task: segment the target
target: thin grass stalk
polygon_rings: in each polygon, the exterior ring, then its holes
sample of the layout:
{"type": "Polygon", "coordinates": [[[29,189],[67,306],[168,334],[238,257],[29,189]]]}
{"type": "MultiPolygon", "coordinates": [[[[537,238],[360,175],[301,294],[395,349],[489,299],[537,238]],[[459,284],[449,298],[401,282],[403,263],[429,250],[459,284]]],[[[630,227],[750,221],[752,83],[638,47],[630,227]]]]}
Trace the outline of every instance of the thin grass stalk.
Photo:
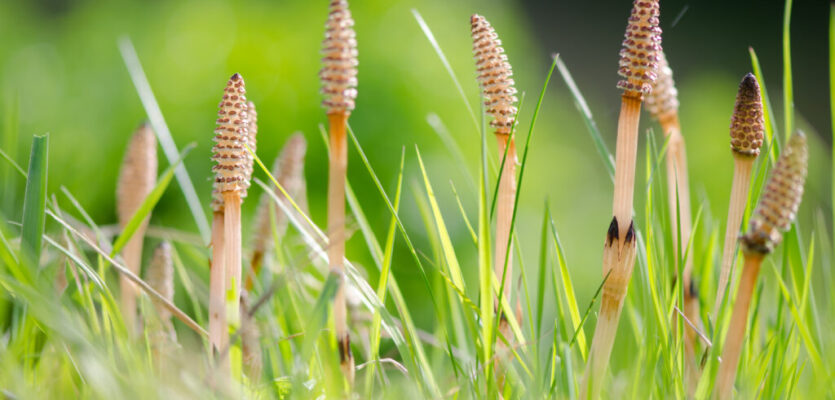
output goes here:
{"type": "Polygon", "coordinates": [[[741,81],[730,125],[731,147],[734,159],[734,174],[731,192],[722,257],[719,282],[717,289],[717,294],[712,315],[715,320],[718,316],[719,310],[724,299],[736,256],[736,243],[747,202],[752,169],[756,158],[759,154],[764,135],[764,117],[762,100],[758,83],[754,75],[749,73],[741,81]]]}
{"type": "MultiPolygon", "coordinates": [[[[120,228],[124,228],[139,208],[147,196],[153,189],[156,183],[157,167],[156,140],[153,132],[148,124],[143,124],[134,133],[129,143],[121,168],[117,185],[117,210],[120,228]]],[[[131,336],[138,334],[139,326],[137,318],[137,301],[138,289],[125,277],[121,275],[120,280],[122,315],[127,329],[131,336]]],[[[136,276],[140,274],[143,243],[145,232],[150,218],[150,214],[135,232],[123,249],[122,256],[126,265],[136,276]]]]}
{"type": "Polygon", "coordinates": [[[762,261],[782,240],[782,233],[788,230],[794,220],[802,198],[807,171],[808,153],[805,135],[798,130],[789,140],[767,182],[756,209],[751,218],[748,231],[740,240],[745,260],[730,323],[722,350],[722,356],[716,381],[715,396],[719,399],[731,398],[748,319],[748,311],[762,261]]]}
{"type": "Polygon", "coordinates": [[[581,389],[581,398],[598,398],[609,361],[623,303],[631,276],[636,254],[636,240],[632,216],[635,172],[641,104],[644,96],[650,92],[657,77],[658,60],[660,51],[661,31],[658,26],[659,6],[657,1],[636,0],[633,5],[621,52],[619,74],[625,78],[618,82],[618,87],[624,90],[618,124],[615,163],[615,176],[612,220],[607,231],[603,256],[603,276],[609,276],[604,283],[599,316],[581,389]]]}
{"type": "Polygon", "coordinates": [[[341,370],[349,385],[353,387],[355,367],[353,355],[351,350],[347,319],[345,268],[343,264],[345,244],[345,185],[347,166],[347,139],[346,130],[348,117],[355,106],[355,100],[357,93],[357,50],[356,35],[353,28],[354,23],[346,0],[331,0],[325,35],[322,47],[323,67],[320,72],[322,84],[322,92],[325,96],[323,103],[328,115],[330,152],[328,192],[328,255],[330,271],[338,276],[339,284],[334,298],[333,313],[341,370]]]}
{"type": "MultiPolygon", "coordinates": [[[[280,239],[284,236],[288,223],[287,217],[274,204],[267,193],[263,193],[260,198],[254,223],[255,227],[252,238],[251,270],[246,280],[246,291],[251,291],[261,269],[264,257],[271,250],[271,246],[275,243],[272,239],[272,226],[270,214],[270,208],[274,210],[276,229],[275,235],[280,239]]],[[[273,164],[271,173],[293,198],[304,197],[305,184],[304,171],[304,162],[307,144],[302,133],[295,133],[287,141],[283,149],[273,164]]],[[[276,187],[273,193],[283,200],[284,194],[276,187]]],[[[301,207],[306,207],[303,203],[301,207]]]]}

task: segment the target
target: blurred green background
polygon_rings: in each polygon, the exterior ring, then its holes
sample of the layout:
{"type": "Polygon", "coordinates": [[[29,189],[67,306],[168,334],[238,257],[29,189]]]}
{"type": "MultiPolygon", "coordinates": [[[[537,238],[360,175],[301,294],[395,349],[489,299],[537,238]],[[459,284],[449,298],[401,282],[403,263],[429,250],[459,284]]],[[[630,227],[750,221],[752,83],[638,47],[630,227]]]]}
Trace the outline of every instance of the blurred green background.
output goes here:
{"type": "MultiPolygon", "coordinates": [[[[2,149],[25,167],[32,134],[51,133],[49,191],[55,193],[65,185],[100,224],[115,224],[115,182],[129,135],[146,116],[117,48],[117,39],[123,35],[131,37],[177,145],[198,144],[185,163],[204,205],[208,205],[211,179],[209,155],[217,105],[228,76],[240,71],[259,113],[258,154],[269,164],[292,132],[303,131],[309,142],[306,172],[313,221],[324,227],[327,159],[318,126],[325,121],[318,90],[319,51],[327,7],[327,1],[97,1],[69,0],[5,1],[0,2],[0,89],[2,105],[2,149]]],[[[351,2],[359,42],[359,98],[350,122],[387,191],[393,193],[401,150],[405,148],[407,163],[406,193],[402,209],[403,220],[423,252],[431,252],[414,198],[422,193],[414,146],[419,146],[466,272],[476,279],[475,251],[452,194],[450,182],[455,184],[471,220],[476,221],[476,176],[479,153],[478,132],[460,96],[410,11],[417,8],[434,32],[462,85],[470,105],[478,112],[478,94],[470,48],[469,16],[476,11],[490,19],[503,41],[520,91],[527,94],[520,116],[519,132],[525,133],[553,53],[560,53],[587,99],[607,143],[613,149],[619,97],[616,85],[617,55],[631,2],[384,0],[351,2]],[[466,170],[426,121],[430,116],[444,125],[463,151],[466,170]]],[[[747,48],[752,45],[759,54],[782,136],[782,78],[781,47],[782,2],[703,2],[661,1],[665,46],[680,91],[682,130],[687,141],[695,213],[702,204],[705,216],[725,220],[733,164],[728,145],[728,123],[739,79],[751,69],[747,48]]],[[[576,282],[581,306],[587,303],[600,279],[600,249],[610,217],[612,184],[564,82],[555,74],[547,93],[531,149],[520,203],[518,231],[526,263],[536,262],[540,226],[545,203],[549,203],[576,282]]],[[[830,220],[830,142],[826,79],[826,2],[797,2],[792,22],[797,125],[811,137],[810,177],[799,223],[809,228],[819,216],[830,220]]],[[[393,268],[421,325],[430,323],[429,299],[416,268],[404,248],[399,248],[393,268]]],[[[349,178],[366,210],[379,210],[368,217],[381,237],[390,215],[355,152],[350,150],[349,178]]],[[[197,232],[176,182],[171,186],[153,214],[152,224],[197,232]]],[[[0,164],[3,215],[14,221],[20,220],[23,184],[3,160],[0,164]]],[[[349,241],[348,256],[361,264],[372,265],[363,240],[357,235],[349,241]]],[[[244,205],[245,223],[250,223],[260,189],[256,189],[244,205]]],[[[657,126],[645,115],[641,125],[650,128],[657,126]]],[[[638,185],[644,185],[645,172],[639,167],[638,185]]],[[[643,199],[636,199],[637,212],[642,215],[643,199]]],[[[168,165],[160,151],[160,170],[168,165]]],[[[370,267],[371,282],[376,282],[375,269],[370,267]]]]}

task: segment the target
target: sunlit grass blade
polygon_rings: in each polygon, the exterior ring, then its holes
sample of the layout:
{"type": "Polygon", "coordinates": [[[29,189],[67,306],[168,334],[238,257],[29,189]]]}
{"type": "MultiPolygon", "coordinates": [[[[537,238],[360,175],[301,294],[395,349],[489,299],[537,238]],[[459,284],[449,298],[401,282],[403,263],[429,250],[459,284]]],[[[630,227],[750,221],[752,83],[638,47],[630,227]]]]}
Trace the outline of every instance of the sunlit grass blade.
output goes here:
{"type": "MultiPolygon", "coordinates": [[[[557,256],[560,277],[560,281],[562,285],[561,292],[567,304],[572,326],[575,331],[576,338],[582,358],[585,360],[587,356],[587,351],[586,338],[579,315],[579,311],[575,294],[572,280],[566,260],[563,247],[558,234],[553,220],[550,216],[549,211],[549,224],[553,243],[557,256]]],[[[555,290],[560,289],[555,287],[555,290]]]]}
{"type": "Polygon", "coordinates": [[[778,135],[773,114],[772,113],[773,108],[771,104],[763,74],[758,57],[752,46],[748,48],[754,74],[760,86],[761,96],[763,100],[763,109],[765,128],[765,144],[769,146],[768,153],[772,166],[776,161],[776,157],[773,143],[773,139],[778,135]]]}
{"type": "Polygon", "coordinates": [[[110,254],[112,256],[118,253],[127,243],[156,205],[174,177],[176,170],[188,154],[197,145],[193,143],[186,146],[174,163],[169,166],[161,175],[152,191],[148,195],[126,225],[122,232],[114,243],[113,248],[110,254]]]}
{"type": "Polygon", "coordinates": [[[449,62],[431,30],[421,15],[416,9],[411,9],[412,13],[419,26],[441,61],[456,87],[477,131],[479,130],[478,120],[474,111],[468,99],[462,86],[456,76],[449,62]]]}
{"type": "MultiPolygon", "coordinates": [[[[179,153],[180,154],[166,123],[141,64],[133,44],[129,38],[125,36],[119,39],[118,45],[124,62],[141,102],[144,107],[150,123],[159,140],[160,145],[171,166],[177,163],[179,153]]],[[[190,177],[184,165],[178,165],[175,170],[175,175],[182,191],[190,211],[204,242],[209,243],[211,233],[207,218],[190,177]]]]}
{"type": "MultiPolygon", "coordinates": [[[[377,287],[377,295],[383,304],[385,304],[388,290],[388,282],[391,271],[391,264],[393,253],[396,229],[396,220],[392,217],[389,224],[379,281],[377,287]]],[[[375,360],[379,359],[380,331],[381,317],[379,312],[375,311],[373,316],[370,339],[371,343],[370,355],[371,365],[369,365],[370,370],[367,374],[366,385],[366,392],[369,399],[372,394],[372,387],[376,364],[375,360]]],[[[398,175],[396,191],[394,197],[394,206],[396,211],[399,210],[402,186],[403,169],[405,160],[405,148],[401,156],[400,170],[398,175]]]]}
{"type": "Polygon", "coordinates": [[[418,148],[415,149],[431,208],[440,239],[447,266],[448,266],[450,276],[457,289],[463,292],[466,287],[456,253],[438,204],[418,148]]]}
{"type": "Polygon", "coordinates": [[[592,140],[599,154],[603,160],[610,178],[614,181],[614,157],[608,149],[594,120],[590,109],[566,66],[562,60],[554,55],[556,66],[569,89],[575,101],[575,104],[582,115],[585,124],[592,138],[592,140]]]}
{"type": "Polygon", "coordinates": [[[28,170],[24,201],[21,240],[21,247],[26,256],[31,258],[34,268],[38,267],[40,258],[42,238],[45,223],[46,193],[48,161],[48,152],[49,134],[42,136],[34,136],[33,138],[28,170]]]}
{"type": "Polygon", "coordinates": [[[791,54],[790,31],[790,25],[793,0],[785,0],[782,36],[783,68],[783,84],[784,106],[784,128],[785,140],[788,141],[794,129],[794,110],[792,69],[791,54]]]}
{"type": "Polygon", "coordinates": [[[829,373],[823,362],[819,351],[810,333],[807,325],[796,305],[785,283],[776,267],[773,267],[772,269],[782,296],[788,305],[791,314],[794,320],[808,354],[809,354],[817,375],[821,377],[827,377],[829,373]]]}
{"type": "MultiPolygon", "coordinates": [[[[832,192],[831,203],[833,215],[833,225],[835,228],[835,3],[830,3],[829,35],[829,54],[830,112],[832,136],[832,146],[830,154],[832,162],[832,167],[831,171],[832,179],[832,192]]],[[[833,243],[833,251],[835,251],[835,243],[833,243]]],[[[833,234],[833,240],[835,240],[835,234],[833,234]]]]}

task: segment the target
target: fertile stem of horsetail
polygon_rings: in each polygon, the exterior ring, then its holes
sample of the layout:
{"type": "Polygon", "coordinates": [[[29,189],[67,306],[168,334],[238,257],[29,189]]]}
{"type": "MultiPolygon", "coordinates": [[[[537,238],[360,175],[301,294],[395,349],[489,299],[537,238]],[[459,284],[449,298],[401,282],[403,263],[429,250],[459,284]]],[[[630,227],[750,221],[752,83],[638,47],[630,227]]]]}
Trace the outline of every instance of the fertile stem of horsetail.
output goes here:
{"type": "MultiPolygon", "coordinates": [[[[117,185],[117,211],[120,228],[124,228],[143,203],[146,197],[154,189],[157,173],[156,137],[148,124],[143,124],[134,133],[129,143],[121,168],[117,185]]],[[[126,277],[120,275],[121,302],[123,318],[129,333],[134,336],[138,332],[137,313],[136,309],[138,290],[126,277]]],[[[150,213],[124,247],[122,254],[125,264],[135,275],[139,275],[144,236],[150,217],[150,213]]]]}
{"type": "Polygon", "coordinates": [[[241,76],[236,73],[228,81],[219,108],[214,140],[216,144],[213,148],[213,159],[216,163],[211,170],[216,173],[215,182],[215,192],[219,194],[223,205],[222,254],[225,276],[225,297],[227,323],[237,327],[239,320],[238,316],[241,285],[241,227],[240,214],[241,200],[246,194],[249,183],[248,164],[252,161],[245,148],[249,143],[249,124],[244,82],[241,76]]]}
{"type": "MultiPolygon", "coordinates": [[[[496,240],[495,245],[494,272],[499,281],[506,275],[502,296],[510,301],[512,292],[512,256],[508,257],[511,233],[511,225],[516,194],[516,152],[514,139],[511,135],[517,112],[515,83],[512,77],[512,69],[497,34],[489,22],[483,17],[476,14],[471,17],[471,24],[473,44],[473,52],[477,69],[477,79],[482,90],[487,114],[493,116],[490,124],[493,128],[498,141],[498,150],[500,159],[506,155],[505,161],[499,179],[499,187],[497,202],[496,240]]],[[[509,333],[506,318],[502,313],[500,317],[500,329],[509,333]]],[[[516,315],[517,320],[522,315],[516,315]]]]}
{"type": "Polygon", "coordinates": [[[618,88],[623,90],[616,145],[613,217],[607,231],[603,255],[603,276],[609,276],[604,283],[600,310],[587,366],[583,379],[581,398],[587,398],[587,394],[597,398],[607,368],[623,303],[631,276],[636,252],[636,240],[632,217],[634,184],[640,110],[643,96],[650,93],[657,76],[658,60],[660,51],[661,31],[658,26],[659,6],[657,0],[636,0],[633,5],[620,54],[619,73],[624,79],[618,82],[618,88]]]}
{"type": "MultiPolygon", "coordinates": [[[[684,255],[691,237],[692,227],[688,172],[684,138],[681,133],[678,109],[679,105],[677,89],[665,54],[662,50],[659,54],[657,78],[652,91],[646,97],[644,101],[646,108],[662,127],[667,143],[666,157],[668,202],[670,213],[676,276],[678,271],[679,255],[684,255]]],[[[684,315],[697,327],[701,326],[698,297],[692,280],[693,258],[692,254],[687,256],[684,264],[682,284],[684,289],[684,315]]],[[[696,358],[696,349],[697,333],[685,323],[684,328],[688,389],[694,392],[698,379],[698,362],[696,358]]]]}
{"type": "Polygon", "coordinates": [[[802,197],[807,171],[808,158],[806,139],[802,132],[797,131],[789,140],[772,172],[750,221],[748,231],[740,240],[745,260],[731,319],[723,347],[722,358],[718,373],[715,391],[716,397],[720,399],[730,399],[738,365],[747,322],[751,298],[762,261],[782,239],[782,233],[788,230],[795,217],[802,197]]]}
{"type": "MultiPolygon", "coordinates": [[[[162,369],[166,363],[166,358],[177,345],[176,333],[172,324],[171,313],[160,301],[153,300],[157,315],[146,317],[147,334],[151,343],[151,351],[158,370],[162,369]]],[[[174,274],[171,250],[171,244],[164,240],[156,248],[145,275],[147,283],[172,304],[174,300],[174,274]]]]}
{"type": "MultiPolygon", "coordinates": [[[[251,270],[246,281],[246,287],[248,291],[252,289],[254,280],[259,274],[264,257],[274,243],[272,236],[271,209],[273,210],[276,220],[276,235],[280,239],[286,231],[288,220],[284,214],[273,202],[268,193],[263,193],[260,197],[254,224],[255,228],[253,232],[252,243],[251,270]]],[[[306,141],[301,133],[296,133],[288,139],[279,155],[274,162],[271,173],[285,189],[298,203],[299,197],[303,197],[304,183],[304,162],[307,145],[306,141]]],[[[284,194],[276,186],[274,193],[278,198],[284,200],[284,194]]]]}
{"type": "Polygon", "coordinates": [[[328,191],[328,258],[331,272],[339,277],[339,285],[334,299],[333,312],[341,366],[343,372],[349,384],[353,385],[354,377],[354,359],[351,351],[347,320],[344,267],[343,263],[345,244],[345,186],[347,163],[347,144],[346,131],[347,119],[354,108],[357,91],[357,45],[353,27],[354,23],[346,0],[331,0],[322,52],[323,67],[319,73],[322,81],[323,105],[327,112],[330,131],[330,153],[328,191]]]}
{"type": "Polygon", "coordinates": [[[713,311],[713,319],[717,318],[719,310],[725,295],[731,274],[736,254],[736,241],[747,201],[752,169],[755,160],[759,153],[763,142],[764,124],[763,108],[759,85],[754,75],[749,73],[745,76],[740,84],[730,126],[731,148],[734,159],[734,173],[728,213],[719,283],[713,311]]]}

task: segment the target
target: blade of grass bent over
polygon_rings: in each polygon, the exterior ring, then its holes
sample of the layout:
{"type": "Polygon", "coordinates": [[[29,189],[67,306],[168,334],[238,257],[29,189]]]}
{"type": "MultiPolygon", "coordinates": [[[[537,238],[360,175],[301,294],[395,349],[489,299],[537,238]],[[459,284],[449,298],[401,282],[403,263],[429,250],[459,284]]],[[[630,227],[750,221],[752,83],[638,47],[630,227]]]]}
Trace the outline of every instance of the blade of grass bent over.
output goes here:
{"type": "Polygon", "coordinates": [[[24,202],[21,238],[21,247],[32,260],[33,266],[37,268],[40,257],[40,252],[45,221],[46,192],[48,161],[48,150],[49,134],[33,137],[24,202]]]}

